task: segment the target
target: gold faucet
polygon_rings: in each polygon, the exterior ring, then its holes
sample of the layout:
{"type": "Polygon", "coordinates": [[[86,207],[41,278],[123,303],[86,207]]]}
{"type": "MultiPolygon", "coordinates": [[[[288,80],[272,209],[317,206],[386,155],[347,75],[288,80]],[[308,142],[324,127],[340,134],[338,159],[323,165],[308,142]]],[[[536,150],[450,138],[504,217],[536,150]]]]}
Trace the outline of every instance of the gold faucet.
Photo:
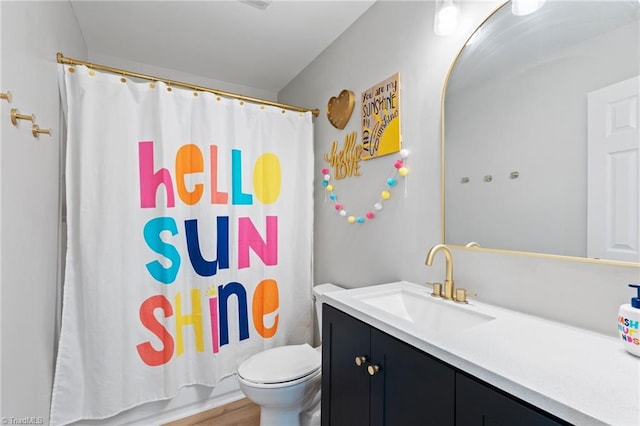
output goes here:
{"type": "Polygon", "coordinates": [[[446,273],[444,287],[444,293],[443,297],[448,300],[454,300],[454,291],[453,268],[453,261],[451,252],[448,247],[444,244],[439,244],[432,247],[429,251],[426,258],[425,264],[428,266],[432,266],[434,255],[439,251],[443,251],[446,261],[446,273]]]}

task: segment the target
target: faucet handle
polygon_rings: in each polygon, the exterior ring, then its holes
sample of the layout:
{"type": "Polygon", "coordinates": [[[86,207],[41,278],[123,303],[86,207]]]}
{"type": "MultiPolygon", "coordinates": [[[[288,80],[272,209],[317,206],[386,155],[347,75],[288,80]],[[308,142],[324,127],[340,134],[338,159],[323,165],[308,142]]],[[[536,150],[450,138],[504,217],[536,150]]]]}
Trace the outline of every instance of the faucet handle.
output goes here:
{"type": "Polygon", "coordinates": [[[467,298],[467,296],[477,296],[477,294],[468,292],[465,288],[459,288],[455,290],[455,296],[454,301],[458,303],[468,304],[467,298]]]}
{"type": "Polygon", "coordinates": [[[426,283],[426,284],[431,286],[432,288],[432,297],[441,297],[443,296],[442,291],[442,284],[440,283],[426,283]]]}

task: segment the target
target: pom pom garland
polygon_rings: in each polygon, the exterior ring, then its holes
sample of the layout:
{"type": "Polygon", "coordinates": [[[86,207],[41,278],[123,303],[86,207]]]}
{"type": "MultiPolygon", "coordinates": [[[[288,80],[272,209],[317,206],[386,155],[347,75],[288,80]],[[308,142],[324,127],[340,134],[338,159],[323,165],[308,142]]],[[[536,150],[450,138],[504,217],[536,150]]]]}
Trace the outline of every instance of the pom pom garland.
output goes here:
{"type": "MultiPolygon", "coordinates": [[[[375,218],[375,214],[372,210],[363,215],[354,215],[347,213],[343,203],[337,201],[339,197],[335,192],[335,185],[329,183],[331,176],[327,168],[323,168],[321,172],[323,176],[322,185],[329,194],[329,199],[334,202],[334,207],[341,217],[345,217],[350,224],[357,223],[362,224],[375,218]]],[[[381,211],[383,207],[382,202],[391,199],[391,189],[397,186],[398,181],[397,176],[404,177],[410,172],[406,165],[406,159],[409,154],[409,150],[403,149],[400,152],[401,159],[394,161],[394,175],[386,179],[386,188],[380,192],[380,200],[373,205],[373,210],[377,211],[381,211]]]]}

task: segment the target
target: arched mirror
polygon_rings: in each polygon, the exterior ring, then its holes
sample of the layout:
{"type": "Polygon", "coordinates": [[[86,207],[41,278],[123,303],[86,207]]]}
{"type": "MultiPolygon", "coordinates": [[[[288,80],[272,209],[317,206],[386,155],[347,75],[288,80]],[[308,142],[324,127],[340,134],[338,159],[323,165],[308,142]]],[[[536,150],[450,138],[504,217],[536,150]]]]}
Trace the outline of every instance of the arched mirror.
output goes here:
{"type": "Polygon", "coordinates": [[[452,65],[443,96],[444,242],[462,247],[469,244],[492,249],[638,263],[640,259],[640,176],[638,170],[640,136],[639,129],[638,95],[640,90],[640,2],[636,0],[614,1],[561,1],[547,0],[539,10],[527,16],[514,16],[510,2],[496,10],[472,35],[452,65]],[[626,145],[612,142],[611,135],[624,134],[626,145]]]}

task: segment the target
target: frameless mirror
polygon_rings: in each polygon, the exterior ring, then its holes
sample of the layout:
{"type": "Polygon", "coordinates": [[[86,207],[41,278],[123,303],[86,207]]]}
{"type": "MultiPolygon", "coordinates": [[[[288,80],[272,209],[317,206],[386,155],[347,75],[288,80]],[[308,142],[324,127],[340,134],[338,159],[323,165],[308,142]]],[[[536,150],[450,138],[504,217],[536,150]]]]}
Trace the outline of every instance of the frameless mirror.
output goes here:
{"type": "Polygon", "coordinates": [[[497,9],[472,35],[452,66],[443,97],[444,206],[444,239],[447,244],[463,246],[474,242],[482,248],[632,262],[639,262],[640,229],[638,160],[640,143],[638,101],[640,86],[640,3],[636,0],[614,1],[561,1],[547,0],[539,10],[527,16],[513,15],[510,2],[497,9]],[[623,134],[626,142],[612,150],[609,136],[623,134]],[[625,87],[621,93],[617,88],[621,83],[625,87]]]}

